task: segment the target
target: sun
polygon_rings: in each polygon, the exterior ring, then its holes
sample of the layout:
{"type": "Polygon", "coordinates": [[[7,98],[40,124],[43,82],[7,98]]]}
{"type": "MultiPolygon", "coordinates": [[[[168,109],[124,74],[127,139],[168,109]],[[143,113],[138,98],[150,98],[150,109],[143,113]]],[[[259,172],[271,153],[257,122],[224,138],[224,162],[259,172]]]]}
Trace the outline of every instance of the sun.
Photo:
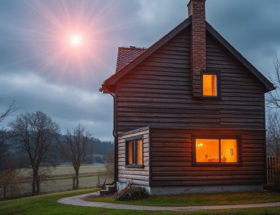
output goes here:
{"type": "Polygon", "coordinates": [[[71,35],[69,40],[70,44],[74,47],[80,47],[83,43],[83,37],[81,35],[77,34],[72,34],[74,35],[71,35]]]}

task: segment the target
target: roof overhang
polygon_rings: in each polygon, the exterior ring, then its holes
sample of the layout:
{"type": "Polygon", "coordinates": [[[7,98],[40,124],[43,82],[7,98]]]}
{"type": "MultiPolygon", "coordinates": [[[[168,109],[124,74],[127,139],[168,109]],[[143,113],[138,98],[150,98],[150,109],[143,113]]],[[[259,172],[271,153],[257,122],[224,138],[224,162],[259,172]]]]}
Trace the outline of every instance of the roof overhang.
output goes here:
{"type": "MultiPolygon", "coordinates": [[[[114,74],[109,78],[105,80],[100,89],[100,92],[107,93],[112,93],[115,91],[115,87],[118,81],[119,80],[137,66],[151,55],[161,47],[186,28],[191,25],[192,22],[191,17],[184,21],[163,37],[155,43],[149,48],[144,52],[137,57],[130,63],[114,74]]],[[[231,54],[251,72],[264,86],[267,93],[268,92],[275,89],[274,85],[260,72],[244,57],[228,42],[206,21],[206,30],[226,48],[231,54]]]]}

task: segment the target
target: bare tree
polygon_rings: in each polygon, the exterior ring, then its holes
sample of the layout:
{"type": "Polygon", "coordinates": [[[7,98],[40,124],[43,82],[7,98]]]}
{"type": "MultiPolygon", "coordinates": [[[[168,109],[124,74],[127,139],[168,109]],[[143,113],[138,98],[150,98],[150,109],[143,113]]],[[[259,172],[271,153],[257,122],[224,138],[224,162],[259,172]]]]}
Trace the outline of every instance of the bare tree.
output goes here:
{"type": "Polygon", "coordinates": [[[78,125],[74,130],[72,134],[68,129],[67,133],[64,137],[64,141],[61,142],[59,146],[59,151],[65,161],[71,162],[72,165],[75,171],[75,180],[73,188],[78,190],[79,186],[79,172],[81,165],[81,164],[85,163],[90,159],[92,158],[93,150],[93,146],[90,141],[90,134],[86,131],[84,127],[80,125],[78,125]]]}
{"type": "Polygon", "coordinates": [[[5,170],[8,169],[13,169],[15,165],[14,160],[11,156],[9,152],[9,147],[6,143],[6,142],[10,137],[9,132],[8,132],[5,130],[0,130],[0,173],[5,170]]]}
{"type": "Polygon", "coordinates": [[[59,126],[52,119],[42,112],[38,111],[34,113],[28,113],[19,115],[14,121],[9,124],[11,128],[11,133],[19,149],[25,151],[28,156],[30,165],[32,169],[32,195],[38,195],[40,191],[40,182],[39,171],[41,167],[46,166],[55,166],[55,150],[54,150],[57,145],[59,136],[59,126]]]}
{"type": "MultiPolygon", "coordinates": [[[[0,113],[0,123],[7,117],[17,110],[19,108],[15,107],[14,103],[15,105],[15,101],[13,101],[6,110],[2,113],[0,113]]],[[[2,100],[2,99],[1,97],[0,100],[0,104],[2,100]]]]}
{"type": "Polygon", "coordinates": [[[19,190],[18,185],[19,183],[24,181],[24,177],[20,175],[20,173],[16,171],[9,169],[6,170],[0,174],[0,186],[3,190],[3,198],[5,199],[7,198],[7,194],[8,188],[14,189],[13,190],[13,195],[16,191],[18,193],[19,190]]]}
{"type": "Polygon", "coordinates": [[[267,99],[268,103],[273,107],[280,108],[280,61],[278,57],[276,56],[274,60],[275,73],[272,78],[272,76],[270,76],[270,81],[273,83],[276,88],[276,90],[269,92],[269,95],[267,99]]]}
{"type": "MultiPolygon", "coordinates": [[[[0,132],[0,172],[6,169],[12,168],[13,167],[13,163],[8,151],[9,149],[8,145],[4,143],[11,137],[7,134],[9,134],[5,129],[1,129],[0,132]]],[[[0,123],[6,118],[18,109],[18,108],[14,106],[15,102],[14,100],[4,112],[0,113],[0,123]]],[[[2,100],[2,98],[1,97],[0,100],[0,104],[2,100]]]]}
{"type": "Polygon", "coordinates": [[[106,160],[105,164],[106,172],[107,174],[113,177],[114,173],[114,150],[113,150],[106,155],[106,160]]]}
{"type": "Polygon", "coordinates": [[[279,112],[276,110],[272,110],[268,113],[267,122],[267,133],[266,137],[267,147],[267,155],[279,157],[280,153],[280,119],[279,112]]]}

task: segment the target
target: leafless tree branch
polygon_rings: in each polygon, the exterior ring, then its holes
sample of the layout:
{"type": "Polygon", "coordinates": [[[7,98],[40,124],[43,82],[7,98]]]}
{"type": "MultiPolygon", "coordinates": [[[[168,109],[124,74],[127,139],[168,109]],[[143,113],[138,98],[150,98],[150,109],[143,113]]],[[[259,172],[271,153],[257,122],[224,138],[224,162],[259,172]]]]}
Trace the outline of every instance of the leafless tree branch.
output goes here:
{"type": "MultiPolygon", "coordinates": [[[[15,101],[13,101],[6,110],[2,113],[0,113],[0,123],[7,117],[13,113],[17,110],[19,109],[16,107],[15,106],[15,101]]],[[[2,99],[1,97],[0,99],[0,103],[1,103],[2,99]]]]}
{"type": "Polygon", "coordinates": [[[45,166],[51,166],[55,165],[55,156],[53,153],[57,145],[59,138],[59,128],[58,124],[52,121],[52,119],[45,114],[39,111],[33,113],[28,113],[19,115],[14,121],[9,124],[11,128],[11,133],[19,149],[25,151],[27,154],[29,159],[30,165],[33,171],[32,191],[33,195],[39,194],[40,190],[40,167],[45,166]]]}
{"type": "Polygon", "coordinates": [[[75,185],[74,189],[78,189],[79,185],[79,171],[82,164],[87,162],[91,157],[93,154],[93,146],[90,141],[90,137],[91,135],[87,132],[83,126],[79,125],[74,129],[73,133],[72,133],[68,130],[67,129],[67,133],[64,137],[64,139],[59,145],[59,151],[62,157],[66,161],[70,162],[72,165],[75,171],[75,185]]]}

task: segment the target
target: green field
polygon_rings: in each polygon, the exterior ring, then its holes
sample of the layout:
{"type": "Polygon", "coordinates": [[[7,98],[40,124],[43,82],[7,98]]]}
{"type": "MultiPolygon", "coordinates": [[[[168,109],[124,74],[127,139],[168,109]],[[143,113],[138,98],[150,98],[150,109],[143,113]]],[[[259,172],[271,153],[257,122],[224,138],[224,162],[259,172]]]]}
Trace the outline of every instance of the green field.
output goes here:
{"type": "Polygon", "coordinates": [[[272,208],[243,209],[219,210],[212,211],[212,210],[193,212],[174,212],[144,211],[122,210],[117,210],[97,208],[83,207],[64,205],[57,203],[58,200],[65,197],[78,195],[93,192],[97,189],[89,189],[87,190],[73,191],[58,193],[44,195],[19,199],[0,202],[0,215],[43,215],[65,215],[63,214],[72,215],[91,215],[95,214],[102,215],[154,215],[158,214],[163,215],[172,215],[170,214],[179,215],[233,215],[280,215],[280,207],[272,208]]]}
{"type": "MultiPolygon", "coordinates": [[[[71,190],[73,184],[72,175],[74,175],[74,171],[72,166],[67,165],[63,165],[55,168],[50,168],[48,172],[47,171],[48,176],[41,180],[40,187],[42,193],[50,193],[71,190]]],[[[92,165],[83,165],[80,170],[80,174],[79,187],[83,189],[86,188],[92,188],[97,186],[98,182],[102,183],[107,177],[107,183],[109,183],[113,180],[102,174],[106,167],[102,164],[94,164],[92,165]],[[97,173],[101,173],[98,180],[97,173]]],[[[19,184],[19,191],[13,197],[27,196],[31,194],[31,179],[30,177],[31,169],[19,169],[20,173],[26,177],[27,177],[26,182],[19,184]]],[[[0,199],[3,198],[2,190],[0,188],[0,199]]],[[[11,194],[8,190],[8,197],[11,197],[11,194]]]]}
{"type": "MultiPolygon", "coordinates": [[[[67,175],[71,175],[75,173],[73,167],[70,165],[61,165],[54,168],[53,167],[49,168],[50,172],[43,168],[43,171],[46,171],[47,173],[51,173],[48,175],[54,176],[67,175]]],[[[105,169],[105,168],[104,164],[93,164],[91,165],[82,165],[80,170],[80,174],[89,173],[96,173],[99,171],[104,171],[105,169]]],[[[19,172],[24,176],[29,176],[32,171],[31,169],[20,169],[19,172]]]]}

